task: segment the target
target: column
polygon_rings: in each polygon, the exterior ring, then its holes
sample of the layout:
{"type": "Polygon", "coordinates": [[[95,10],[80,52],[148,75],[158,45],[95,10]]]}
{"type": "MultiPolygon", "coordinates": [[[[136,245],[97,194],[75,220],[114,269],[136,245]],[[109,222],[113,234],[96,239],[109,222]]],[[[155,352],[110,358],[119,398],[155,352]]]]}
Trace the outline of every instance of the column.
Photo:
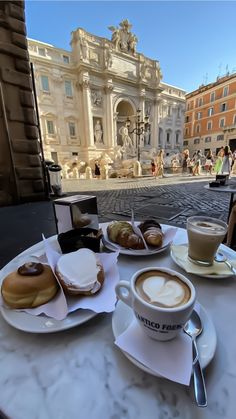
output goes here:
{"type": "Polygon", "coordinates": [[[112,95],[113,87],[112,80],[108,80],[107,83],[104,88],[105,94],[105,144],[106,142],[108,148],[114,148],[115,146],[115,136],[114,123],[114,119],[112,101],[112,95]]]}
{"type": "Polygon", "coordinates": [[[153,118],[151,126],[151,146],[155,148],[158,148],[159,144],[158,145],[159,129],[159,106],[161,99],[158,97],[156,97],[153,102],[153,118]]]}
{"type": "Polygon", "coordinates": [[[145,88],[142,88],[139,93],[139,108],[141,111],[141,119],[143,119],[145,115],[145,101],[146,93],[145,88]]]}
{"type": "Polygon", "coordinates": [[[81,145],[84,146],[90,147],[94,148],[94,141],[93,122],[91,106],[90,93],[90,82],[88,73],[87,72],[83,74],[82,74],[80,79],[79,84],[81,88],[82,97],[81,98],[81,109],[83,117],[84,118],[79,118],[83,120],[83,126],[84,138],[81,139],[81,145]]]}

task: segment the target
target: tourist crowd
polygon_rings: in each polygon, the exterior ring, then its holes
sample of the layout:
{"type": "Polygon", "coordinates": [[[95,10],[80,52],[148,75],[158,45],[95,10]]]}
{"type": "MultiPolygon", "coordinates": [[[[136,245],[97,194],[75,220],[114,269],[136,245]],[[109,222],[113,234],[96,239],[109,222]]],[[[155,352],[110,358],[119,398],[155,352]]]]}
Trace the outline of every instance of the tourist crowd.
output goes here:
{"type": "MultiPolygon", "coordinates": [[[[221,147],[219,151],[215,154],[210,150],[204,155],[201,150],[196,151],[190,158],[190,153],[188,149],[183,150],[179,155],[174,155],[171,159],[171,166],[173,171],[177,171],[178,168],[182,168],[182,174],[188,174],[194,176],[200,175],[201,173],[214,174],[236,174],[236,150],[232,153],[228,145],[224,147],[221,147]]],[[[151,167],[152,175],[156,177],[164,177],[164,169],[167,165],[167,159],[164,155],[164,150],[160,150],[155,158],[152,159],[151,163],[151,167]]]]}

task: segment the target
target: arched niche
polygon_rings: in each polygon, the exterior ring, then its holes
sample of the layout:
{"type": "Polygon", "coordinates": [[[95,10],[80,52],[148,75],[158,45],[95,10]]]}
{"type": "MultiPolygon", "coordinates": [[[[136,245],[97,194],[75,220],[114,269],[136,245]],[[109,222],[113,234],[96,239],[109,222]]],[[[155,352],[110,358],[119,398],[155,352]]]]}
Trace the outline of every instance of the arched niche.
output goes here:
{"type": "Polygon", "coordinates": [[[117,103],[115,109],[115,111],[117,116],[116,123],[117,141],[117,145],[123,145],[121,136],[119,133],[120,128],[124,125],[128,117],[131,121],[133,120],[135,115],[136,115],[136,109],[134,103],[128,99],[120,99],[117,103]]]}

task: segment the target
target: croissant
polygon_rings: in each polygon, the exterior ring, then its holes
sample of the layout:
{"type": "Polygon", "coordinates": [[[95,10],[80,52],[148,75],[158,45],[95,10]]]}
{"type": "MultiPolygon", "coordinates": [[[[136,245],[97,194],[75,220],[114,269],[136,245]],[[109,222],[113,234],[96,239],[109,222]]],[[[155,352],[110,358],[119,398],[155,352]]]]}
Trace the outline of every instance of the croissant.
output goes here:
{"type": "Polygon", "coordinates": [[[161,231],[161,225],[155,220],[150,219],[150,220],[143,221],[143,222],[138,225],[140,226],[138,226],[142,233],[144,233],[147,229],[148,228],[152,227],[156,227],[160,229],[161,231]]]}
{"type": "Polygon", "coordinates": [[[143,249],[144,245],[142,239],[136,235],[133,231],[132,227],[129,222],[123,221],[113,221],[112,223],[108,225],[107,230],[108,235],[109,239],[113,241],[121,246],[126,248],[137,249],[143,249]]]}
{"type": "Polygon", "coordinates": [[[114,221],[108,225],[107,230],[108,235],[109,239],[113,241],[113,242],[117,242],[117,237],[121,230],[122,229],[124,228],[130,232],[130,234],[134,232],[133,231],[132,227],[128,222],[124,221],[114,221]]]}
{"type": "Polygon", "coordinates": [[[163,235],[160,224],[157,221],[153,220],[147,220],[140,224],[139,227],[147,244],[151,246],[157,247],[161,247],[163,239],[163,235]]]}
{"type": "Polygon", "coordinates": [[[152,246],[159,247],[162,245],[163,235],[160,229],[159,229],[155,227],[150,227],[152,228],[148,228],[143,234],[143,236],[147,244],[152,246]]]}
{"type": "Polygon", "coordinates": [[[129,231],[125,229],[121,229],[120,233],[118,235],[117,239],[117,243],[121,246],[126,247],[124,248],[129,248],[137,250],[138,249],[144,249],[144,245],[142,239],[134,233],[130,233],[129,231]]]}

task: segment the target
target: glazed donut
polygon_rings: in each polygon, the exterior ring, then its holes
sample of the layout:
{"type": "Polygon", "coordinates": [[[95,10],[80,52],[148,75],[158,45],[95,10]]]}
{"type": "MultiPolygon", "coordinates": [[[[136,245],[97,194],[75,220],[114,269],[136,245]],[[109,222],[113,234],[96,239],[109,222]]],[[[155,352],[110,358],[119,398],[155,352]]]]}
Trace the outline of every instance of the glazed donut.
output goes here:
{"type": "Polygon", "coordinates": [[[105,277],[103,267],[101,263],[94,252],[87,248],[83,248],[76,251],[62,255],[58,260],[55,272],[65,293],[69,295],[84,295],[91,296],[100,291],[103,285],[105,277]]]}
{"type": "Polygon", "coordinates": [[[29,308],[34,308],[46,303],[52,299],[56,294],[59,288],[59,285],[50,267],[41,263],[29,262],[19,267],[18,270],[11,273],[4,278],[1,289],[1,293],[4,301],[9,307],[14,309],[29,308]]]}

